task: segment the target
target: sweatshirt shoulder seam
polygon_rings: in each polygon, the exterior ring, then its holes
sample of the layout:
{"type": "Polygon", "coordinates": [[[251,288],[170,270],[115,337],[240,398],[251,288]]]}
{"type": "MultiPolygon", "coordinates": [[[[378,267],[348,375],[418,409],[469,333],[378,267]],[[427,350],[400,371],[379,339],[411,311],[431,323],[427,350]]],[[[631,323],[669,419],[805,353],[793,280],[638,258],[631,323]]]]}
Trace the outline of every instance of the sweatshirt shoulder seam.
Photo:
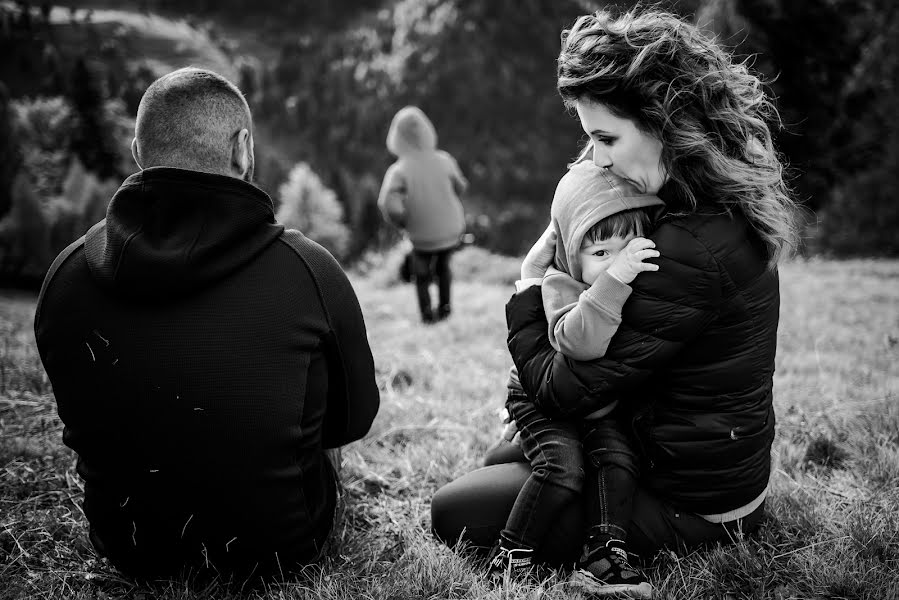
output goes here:
{"type": "Polygon", "coordinates": [[[284,229],[277,239],[291,249],[300,260],[309,274],[315,285],[316,293],[322,312],[325,317],[329,331],[333,331],[332,317],[325,301],[321,283],[316,269],[310,265],[308,257],[305,256],[300,246],[291,239],[292,235],[287,233],[290,230],[284,229]]]}
{"type": "Polygon", "coordinates": [[[60,253],[53,262],[47,272],[41,287],[36,305],[34,322],[37,324],[40,318],[42,306],[45,294],[56,274],[62,266],[65,263],[75,254],[78,249],[84,248],[85,242],[85,236],[82,237],[73,242],[60,253]]]}

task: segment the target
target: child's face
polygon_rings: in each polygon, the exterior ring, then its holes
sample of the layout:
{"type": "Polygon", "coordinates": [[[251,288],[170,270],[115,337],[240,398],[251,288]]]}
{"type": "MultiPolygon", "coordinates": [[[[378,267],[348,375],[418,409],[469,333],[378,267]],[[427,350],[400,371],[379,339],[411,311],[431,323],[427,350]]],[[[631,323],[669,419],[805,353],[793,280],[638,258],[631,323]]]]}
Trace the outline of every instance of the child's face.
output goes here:
{"type": "Polygon", "coordinates": [[[618,255],[631,240],[635,238],[637,234],[629,234],[625,236],[615,236],[599,241],[590,241],[586,238],[581,248],[579,256],[581,263],[581,281],[588,285],[592,285],[600,275],[606,271],[618,255]]]}

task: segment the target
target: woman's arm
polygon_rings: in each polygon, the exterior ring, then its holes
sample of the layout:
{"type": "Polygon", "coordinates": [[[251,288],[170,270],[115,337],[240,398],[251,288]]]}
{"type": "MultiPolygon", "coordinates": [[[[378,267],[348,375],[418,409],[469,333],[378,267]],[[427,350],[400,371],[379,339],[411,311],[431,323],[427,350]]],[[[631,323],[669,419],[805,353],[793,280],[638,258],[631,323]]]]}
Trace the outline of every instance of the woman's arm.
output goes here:
{"type": "Polygon", "coordinates": [[[509,331],[508,346],[523,386],[539,406],[550,414],[566,417],[582,417],[609,404],[623,392],[641,385],[656,371],[662,369],[715,318],[721,297],[720,279],[717,265],[708,250],[687,230],[671,222],[663,226],[652,236],[661,255],[657,260],[659,271],[645,272],[633,282],[633,294],[624,306],[621,324],[603,358],[590,361],[577,361],[555,351],[549,343],[547,322],[539,289],[529,288],[513,296],[506,308],[509,331]]]}

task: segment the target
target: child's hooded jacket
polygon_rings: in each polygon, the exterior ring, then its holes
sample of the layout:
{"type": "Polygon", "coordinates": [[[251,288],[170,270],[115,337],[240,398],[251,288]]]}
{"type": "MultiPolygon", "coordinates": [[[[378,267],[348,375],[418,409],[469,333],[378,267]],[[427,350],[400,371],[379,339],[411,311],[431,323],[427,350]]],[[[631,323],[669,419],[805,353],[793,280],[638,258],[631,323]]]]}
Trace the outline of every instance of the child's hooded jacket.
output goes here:
{"type": "Polygon", "coordinates": [[[458,196],[468,185],[454,158],[447,152],[436,149],[437,135],[432,123],[421,110],[415,107],[405,107],[397,113],[391,124],[387,139],[387,148],[399,158],[386,171],[379,196],[378,205],[387,220],[406,230],[415,249],[423,251],[440,251],[456,247],[465,228],[464,210],[458,196]]]}
{"type": "Polygon", "coordinates": [[[560,180],[553,199],[551,215],[557,241],[554,263],[556,268],[550,268],[543,279],[542,292],[545,311],[549,325],[549,338],[554,348],[570,358],[578,360],[590,360],[602,357],[621,320],[621,309],[631,292],[631,287],[604,273],[591,285],[583,284],[580,251],[585,234],[599,222],[617,213],[636,208],[649,208],[661,212],[665,205],[656,195],[642,194],[631,185],[589,161],[574,164],[560,180]]]}

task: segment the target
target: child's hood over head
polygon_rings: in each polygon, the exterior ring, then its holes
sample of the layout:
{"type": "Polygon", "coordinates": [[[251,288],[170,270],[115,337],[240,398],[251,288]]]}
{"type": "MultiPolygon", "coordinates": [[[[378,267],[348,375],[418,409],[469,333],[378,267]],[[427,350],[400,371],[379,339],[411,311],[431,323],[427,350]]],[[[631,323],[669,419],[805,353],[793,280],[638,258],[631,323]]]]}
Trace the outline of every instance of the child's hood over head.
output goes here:
{"type": "Polygon", "coordinates": [[[583,161],[573,165],[559,181],[552,202],[551,213],[552,223],[557,235],[555,266],[580,281],[582,275],[579,254],[585,234],[596,224],[607,217],[626,210],[656,206],[659,214],[665,205],[656,195],[642,194],[631,184],[589,161],[583,161]]]}
{"type": "Polygon", "coordinates": [[[434,126],[422,110],[413,106],[406,106],[398,111],[392,120],[387,137],[386,144],[389,151],[398,157],[412,153],[424,151],[432,151],[436,149],[437,135],[434,126]]]}

